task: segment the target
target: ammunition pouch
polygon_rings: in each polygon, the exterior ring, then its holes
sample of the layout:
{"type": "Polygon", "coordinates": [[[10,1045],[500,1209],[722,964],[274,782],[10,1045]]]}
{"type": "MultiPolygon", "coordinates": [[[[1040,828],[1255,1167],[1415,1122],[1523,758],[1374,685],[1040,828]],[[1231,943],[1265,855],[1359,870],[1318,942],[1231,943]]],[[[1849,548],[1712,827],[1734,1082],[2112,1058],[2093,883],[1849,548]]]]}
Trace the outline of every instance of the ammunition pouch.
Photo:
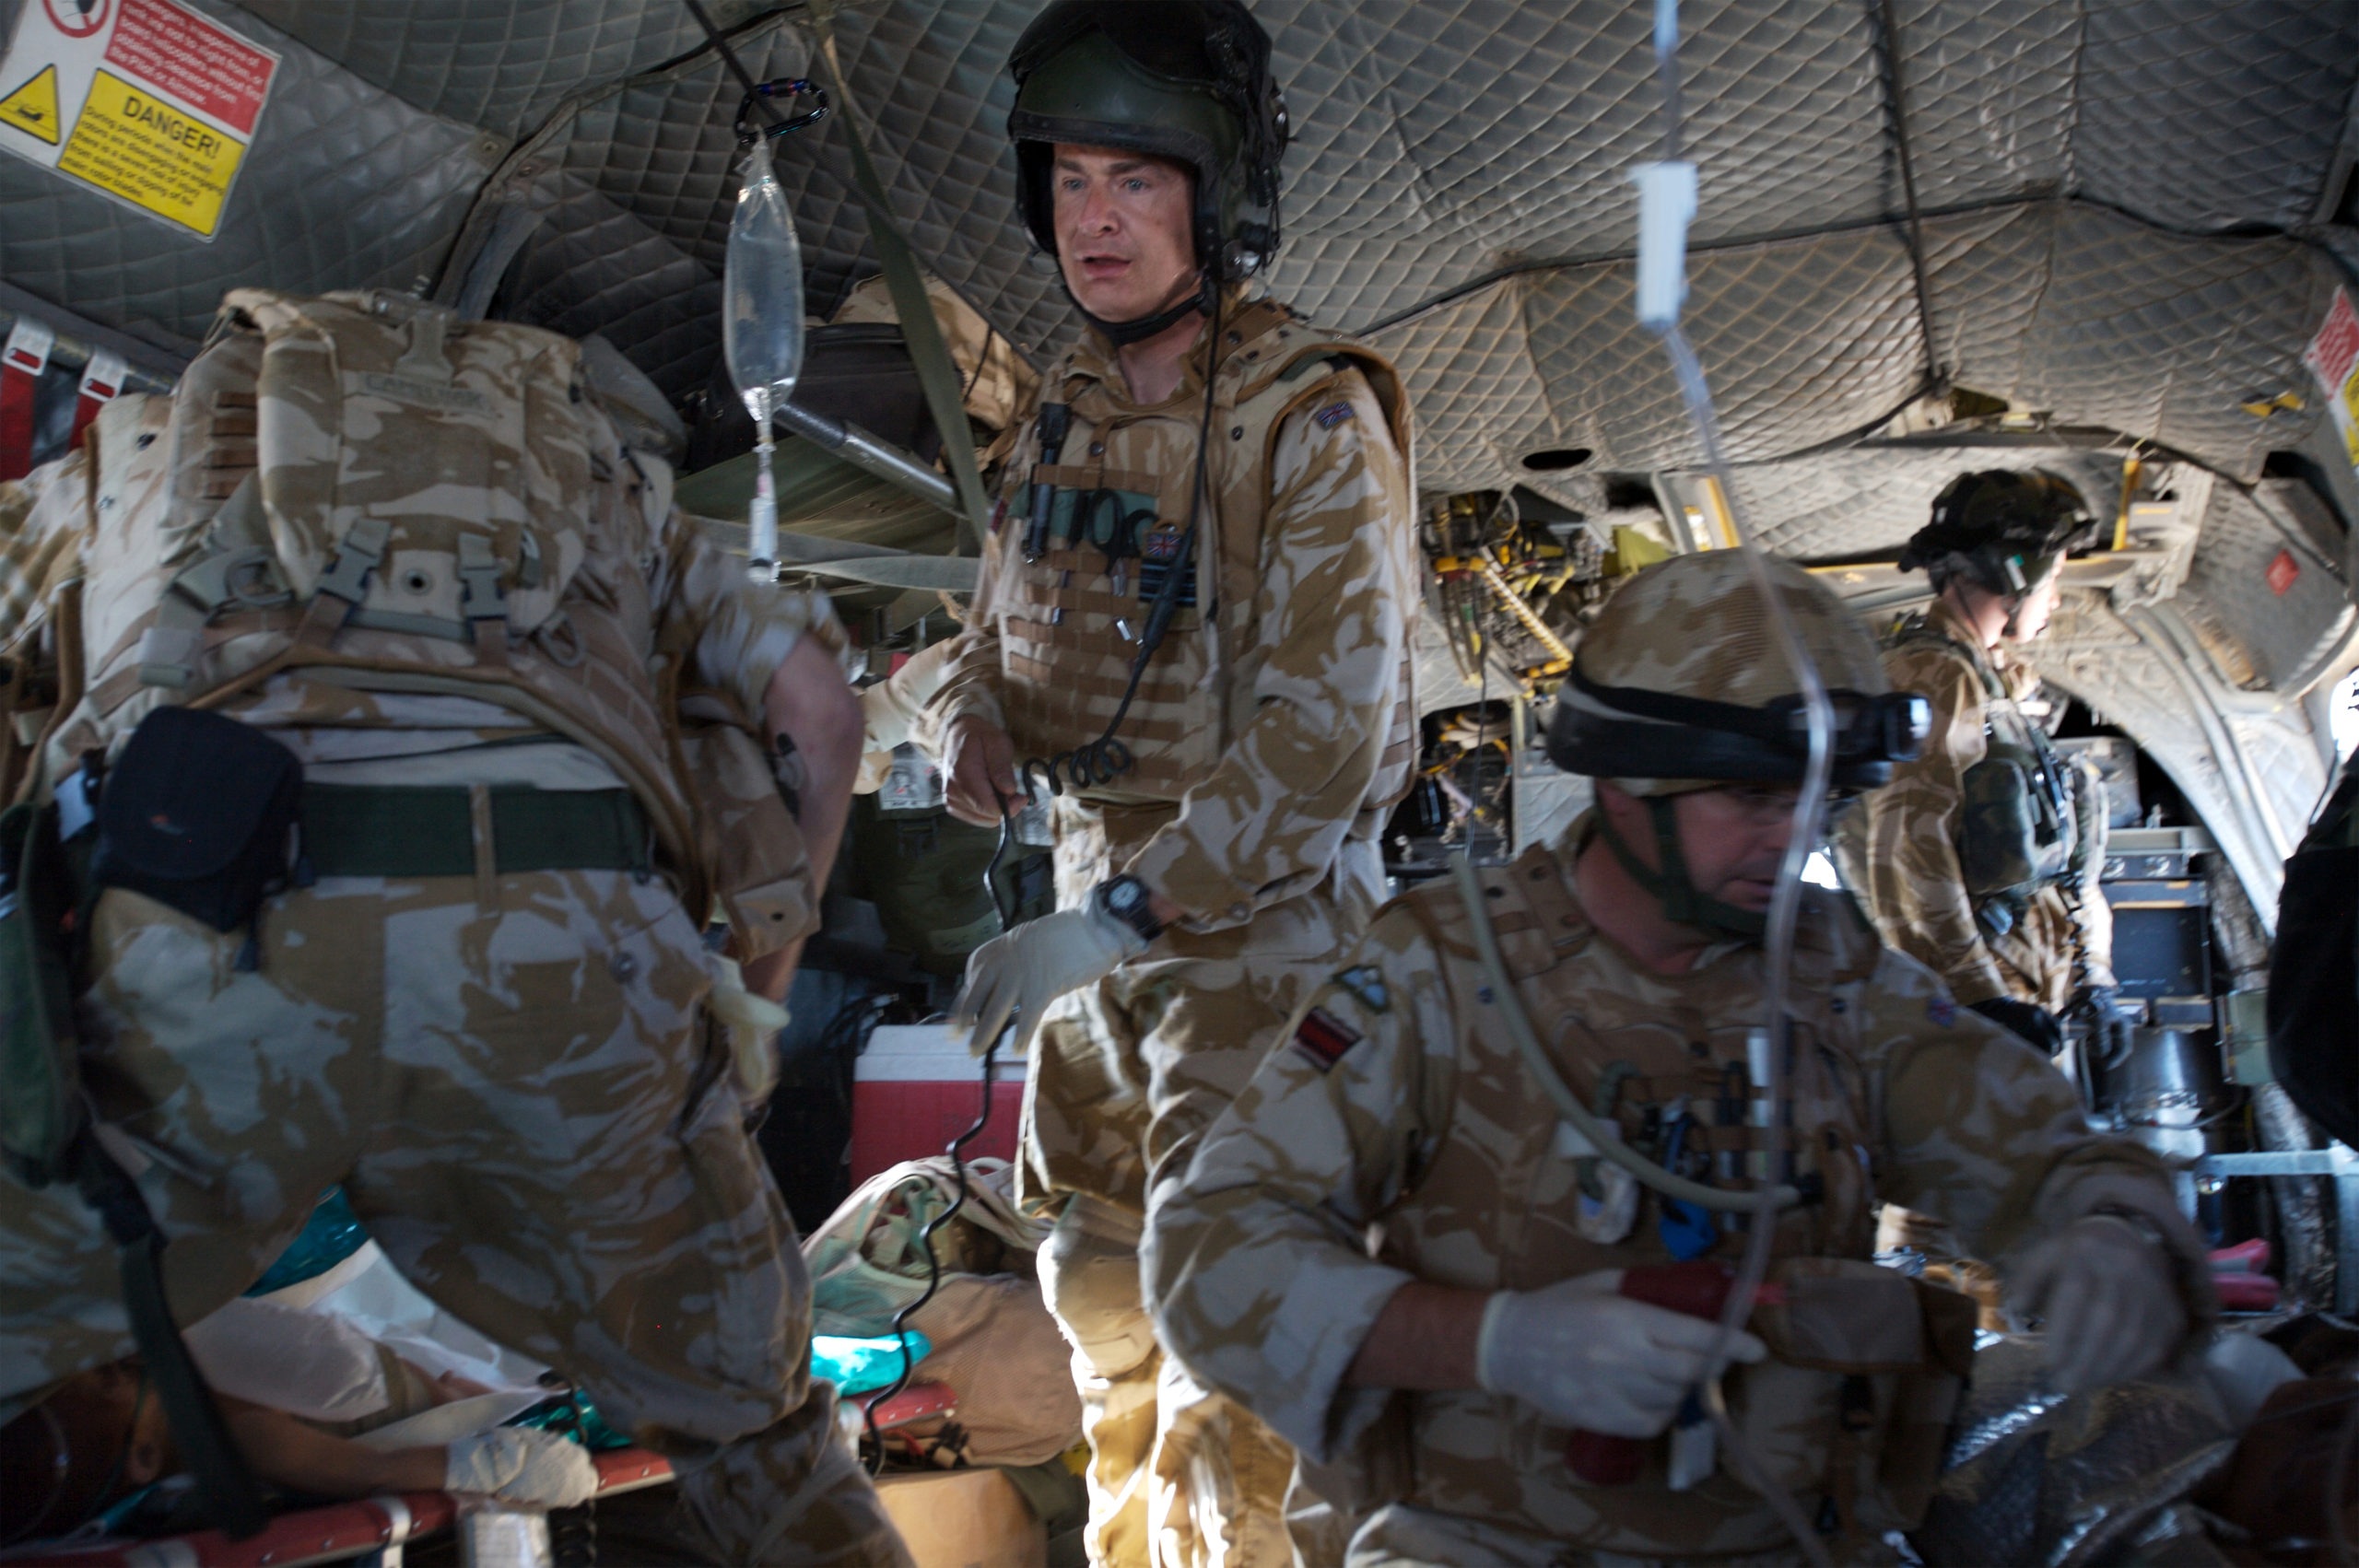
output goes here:
{"type": "Polygon", "coordinates": [[[682,773],[697,803],[701,853],[714,871],[714,895],[731,930],[731,955],[742,963],[769,954],[815,931],[819,924],[819,890],[815,888],[796,808],[779,775],[779,759],[764,743],[758,724],[745,720],[734,701],[699,692],[680,700],[682,773]]]}
{"type": "Polygon", "coordinates": [[[1965,771],[1958,852],[1966,893],[1978,904],[1989,899],[2024,900],[2066,875],[2076,846],[2068,807],[2055,777],[2056,763],[2037,747],[2013,744],[1993,737],[1984,758],[1965,771]]]}
{"type": "Polygon", "coordinates": [[[1824,1495],[1845,1535],[1873,1537],[1917,1525],[1930,1504],[1942,1458],[1946,1431],[1971,1371],[1977,1308],[1970,1297],[1861,1260],[1794,1257],[1771,1270],[1783,1300],[1755,1307],[1749,1328],[1770,1347],[1770,1359],[1729,1375],[1729,1415],[1770,1483],[1804,1497],[1824,1495]]]}

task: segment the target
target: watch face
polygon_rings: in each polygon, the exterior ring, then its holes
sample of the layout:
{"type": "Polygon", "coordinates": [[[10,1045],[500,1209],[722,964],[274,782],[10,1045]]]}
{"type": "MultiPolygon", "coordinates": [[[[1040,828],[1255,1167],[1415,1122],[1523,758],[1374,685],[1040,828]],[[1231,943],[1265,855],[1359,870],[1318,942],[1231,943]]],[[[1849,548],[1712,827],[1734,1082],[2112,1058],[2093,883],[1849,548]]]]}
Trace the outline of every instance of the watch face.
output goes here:
{"type": "Polygon", "coordinates": [[[1140,888],[1136,883],[1126,881],[1119,881],[1109,884],[1106,895],[1109,907],[1119,910],[1128,910],[1140,903],[1140,888]]]}

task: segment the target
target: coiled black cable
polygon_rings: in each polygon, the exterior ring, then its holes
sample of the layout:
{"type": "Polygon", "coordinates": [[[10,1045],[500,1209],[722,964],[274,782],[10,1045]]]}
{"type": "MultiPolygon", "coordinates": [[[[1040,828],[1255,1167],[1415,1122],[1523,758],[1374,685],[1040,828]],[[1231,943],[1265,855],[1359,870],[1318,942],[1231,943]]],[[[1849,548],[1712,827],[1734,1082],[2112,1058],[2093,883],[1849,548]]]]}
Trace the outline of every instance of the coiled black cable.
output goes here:
{"type": "MultiPolygon", "coordinates": [[[[882,1473],[886,1455],[874,1412],[877,1406],[905,1390],[914,1375],[915,1360],[910,1340],[909,1319],[934,1297],[941,1281],[941,1265],[933,1242],[934,1235],[960,1213],[970,1193],[968,1170],[962,1157],[964,1149],[985,1130],[992,1116],[997,1052],[1005,1031],[987,1044],[981,1059],[980,1107],[976,1120],[948,1144],[945,1151],[952,1163],[957,1186],[953,1201],[920,1231],[928,1269],[925,1291],[893,1316],[892,1328],[899,1342],[901,1370],[890,1384],[867,1398],[863,1404],[863,1422],[874,1456],[871,1473],[882,1473]]],[[[1015,895],[1003,889],[997,872],[1015,841],[1015,815],[1004,797],[1000,802],[1002,821],[998,844],[984,873],[985,886],[998,914],[1003,933],[1014,927],[1016,911],[1015,895]]]]}
{"type": "Polygon", "coordinates": [[[1211,287],[1210,334],[1196,461],[1187,523],[1178,549],[1155,598],[1132,662],[1126,687],[1115,711],[1098,738],[1065,752],[1024,761],[1019,776],[1029,792],[1036,776],[1052,795],[1062,795],[1066,788],[1103,788],[1133,767],[1136,757],[1117,735],[1138,690],[1147,665],[1159,648],[1178,610],[1182,583],[1192,579],[1202,512],[1205,497],[1210,430],[1215,404],[1215,386],[1221,361],[1221,333],[1224,324],[1222,290],[1211,287]]]}

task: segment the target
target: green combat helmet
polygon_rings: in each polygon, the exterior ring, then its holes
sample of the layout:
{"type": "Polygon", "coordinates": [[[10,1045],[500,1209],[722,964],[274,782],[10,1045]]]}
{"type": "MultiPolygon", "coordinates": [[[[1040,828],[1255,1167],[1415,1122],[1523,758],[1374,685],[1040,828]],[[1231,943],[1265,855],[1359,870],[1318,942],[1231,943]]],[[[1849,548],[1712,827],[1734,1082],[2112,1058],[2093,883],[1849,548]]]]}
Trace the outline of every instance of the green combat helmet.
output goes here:
{"type": "Polygon", "coordinates": [[[1091,322],[1117,344],[1150,337],[1205,303],[1213,287],[1249,276],[1273,260],[1279,244],[1279,163],[1289,135],[1286,109],[1270,72],[1270,39],[1238,0],[1057,0],[1025,30],[1009,60],[1019,90],[1007,126],[1018,157],[1019,204],[1024,223],[1042,252],[1056,255],[1050,170],[1056,143],[1120,148],[1180,161],[1194,173],[1193,240],[1206,293],[1138,322],[1091,322]]]}
{"type": "MultiPolygon", "coordinates": [[[[1809,757],[1808,723],[1800,685],[1743,556],[1732,549],[1678,556],[1638,572],[1612,597],[1581,641],[1548,726],[1546,751],[1559,768],[1605,780],[1649,802],[1661,871],[1645,867],[1600,815],[1607,847],[1672,919],[1751,938],[1762,934],[1764,916],[1702,896],[1687,879],[1672,801],[1677,794],[1735,783],[1800,784],[1809,757]]],[[[1890,692],[1878,649],[1835,592],[1791,563],[1769,559],[1768,574],[1829,695],[1836,720],[1833,787],[1867,790],[1888,782],[1894,762],[1913,759],[1931,728],[1930,707],[1920,696],[1890,692]]]]}
{"type": "Polygon", "coordinates": [[[2014,635],[2014,607],[2060,567],[2068,551],[2083,545],[2096,523],[2076,487],[2048,471],[1981,470],[1957,475],[1935,497],[1929,524],[1910,538],[1896,564],[1903,572],[1926,568],[1937,596],[1960,577],[2010,602],[2008,634],[2014,635]]]}

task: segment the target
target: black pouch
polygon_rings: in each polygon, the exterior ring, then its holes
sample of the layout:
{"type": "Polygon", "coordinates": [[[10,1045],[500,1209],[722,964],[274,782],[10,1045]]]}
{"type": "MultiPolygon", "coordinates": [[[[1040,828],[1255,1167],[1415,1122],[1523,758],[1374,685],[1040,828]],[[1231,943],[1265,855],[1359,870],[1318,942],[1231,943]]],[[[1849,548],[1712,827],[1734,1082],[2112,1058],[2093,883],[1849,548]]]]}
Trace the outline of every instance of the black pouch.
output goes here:
{"type": "MultiPolygon", "coordinates": [[[[288,881],[290,836],[299,813],[302,770],[296,755],[258,730],[208,710],[166,706],[143,719],[107,777],[99,809],[100,842],[91,866],[94,883],[142,894],[224,932],[253,922],[264,898],[288,881]]],[[[239,966],[252,968],[255,944],[251,941],[239,966]]]]}

